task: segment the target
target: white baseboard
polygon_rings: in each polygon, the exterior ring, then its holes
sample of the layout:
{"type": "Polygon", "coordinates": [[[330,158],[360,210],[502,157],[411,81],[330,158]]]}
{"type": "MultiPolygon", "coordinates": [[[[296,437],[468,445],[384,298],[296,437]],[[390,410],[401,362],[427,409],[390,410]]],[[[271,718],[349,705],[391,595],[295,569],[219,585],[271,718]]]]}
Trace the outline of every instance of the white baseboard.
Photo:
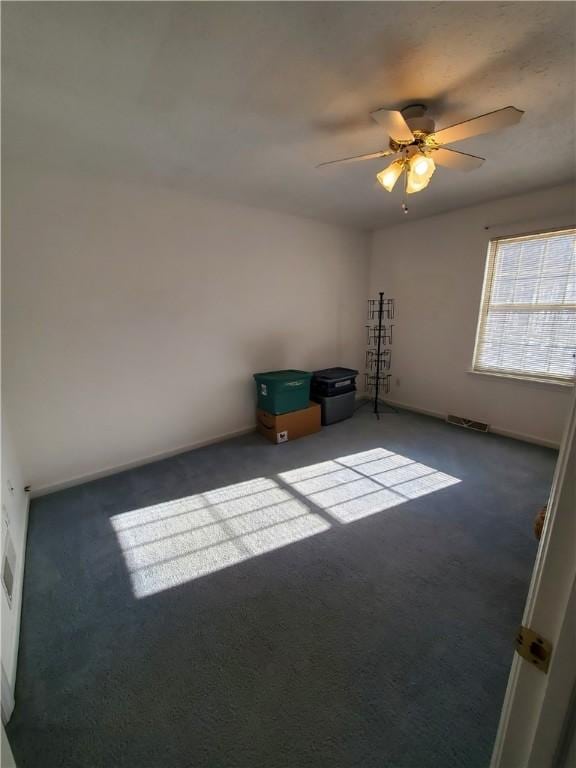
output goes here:
{"type": "Polygon", "coordinates": [[[140,458],[131,462],[113,466],[91,473],[82,475],[54,484],[32,489],[30,495],[32,499],[105,477],[124,471],[175,456],[188,451],[204,447],[247,434],[255,431],[255,425],[220,435],[209,439],[188,444],[170,450],[140,458]]]}
{"type": "MultiPolygon", "coordinates": [[[[489,431],[495,434],[555,449],[559,448],[559,442],[546,440],[537,436],[523,433],[515,432],[490,424],[489,431]]],[[[385,402],[398,408],[407,410],[437,418],[442,420],[446,420],[447,414],[431,410],[421,408],[421,407],[393,400],[386,399],[385,402]]]]}
{"type": "MultiPolygon", "coordinates": [[[[147,456],[128,463],[112,466],[96,472],[78,476],[62,482],[32,489],[31,498],[35,498],[98,479],[164,459],[195,449],[204,447],[253,432],[256,427],[250,426],[245,428],[216,436],[206,440],[189,444],[167,451],[147,456]]],[[[537,436],[515,432],[490,425],[490,431],[496,434],[548,447],[558,449],[559,443],[552,441],[548,441],[537,436]]],[[[414,405],[393,400],[386,399],[385,402],[396,407],[444,420],[446,419],[446,414],[414,405]]],[[[357,393],[357,400],[359,401],[365,398],[364,393],[357,393]]]]}
{"type": "MultiPolygon", "coordinates": [[[[188,444],[166,451],[146,456],[131,462],[112,466],[95,472],[73,477],[65,481],[36,488],[32,488],[30,498],[32,499],[105,477],[124,471],[175,456],[188,451],[204,447],[247,434],[255,431],[255,424],[241,429],[213,437],[209,439],[188,444]]],[[[356,399],[362,399],[364,395],[358,392],[356,399]]]]}
{"type": "Polygon", "coordinates": [[[560,446],[559,442],[547,440],[531,434],[519,433],[491,426],[490,431],[496,434],[531,443],[558,450],[560,446]]]}

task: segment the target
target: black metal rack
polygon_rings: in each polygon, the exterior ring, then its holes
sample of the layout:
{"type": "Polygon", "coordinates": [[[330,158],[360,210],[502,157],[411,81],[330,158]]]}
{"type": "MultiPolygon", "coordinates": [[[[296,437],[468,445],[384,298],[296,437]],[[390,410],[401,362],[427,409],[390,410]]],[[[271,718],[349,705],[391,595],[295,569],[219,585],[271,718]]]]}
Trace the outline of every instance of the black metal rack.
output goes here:
{"type": "Polygon", "coordinates": [[[378,366],[380,370],[390,370],[391,366],[391,349],[386,349],[380,352],[379,366],[378,365],[378,353],[372,349],[366,349],[365,366],[367,372],[376,372],[378,366]]]}
{"type": "Polygon", "coordinates": [[[392,408],[380,399],[381,394],[386,394],[390,393],[391,374],[387,372],[391,369],[391,346],[393,342],[393,333],[394,323],[389,321],[394,320],[396,311],[394,298],[384,298],[384,292],[379,292],[378,299],[368,299],[368,320],[373,321],[366,325],[367,339],[365,385],[366,391],[372,394],[373,410],[379,420],[381,405],[392,408]]]}

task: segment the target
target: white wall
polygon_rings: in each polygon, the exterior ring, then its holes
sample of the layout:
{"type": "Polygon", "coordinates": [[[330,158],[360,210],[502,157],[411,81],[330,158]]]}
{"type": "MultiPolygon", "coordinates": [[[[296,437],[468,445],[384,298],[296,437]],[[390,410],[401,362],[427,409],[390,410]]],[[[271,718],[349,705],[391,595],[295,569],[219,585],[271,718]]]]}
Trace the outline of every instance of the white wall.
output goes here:
{"type": "MultiPolygon", "coordinates": [[[[470,373],[488,242],[491,237],[574,224],[574,188],[566,186],[506,199],[413,222],[407,221],[395,227],[375,232],[373,237],[370,277],[371,294],[381,290],[396,298],[398,309],[392,355],[392,400],[427,411],[443,414],[451,413],[487,422],[499,430],[555,444],[559,444],[570,401],[571,388],[485,376],[470,373]]],[[[421,194],[434,194],[432,187],[421,194]]]]}
{"type": "Polygon", "coordinates": [[[28,516],[28,495],[24,491],[25,482],[20,464],[16,455],[6,415],[6,409],[3,407],[2,420],[1,444],[2,456],[1,496],[2,510],[2,563],[6,544],[6,536],[10,536],[15,553],[15,561],[13,595],[11,605],[8,601],[5,591],[1,588],[1,662],[13,697],[16,673],[24,567],[24,562],[28,516]]]}
{"type": "Polygon", "coordinates": [[[369,247],[368,235],[311,220],[199,198],[178,190],[49,175],[42,177],[6,170],[3,185],[4,353],[5,389],[18,449],[33,492],[245,429],[253,425],[254,371],[293,367],[311,369],[337,364],[360,367],[369,247]]]}

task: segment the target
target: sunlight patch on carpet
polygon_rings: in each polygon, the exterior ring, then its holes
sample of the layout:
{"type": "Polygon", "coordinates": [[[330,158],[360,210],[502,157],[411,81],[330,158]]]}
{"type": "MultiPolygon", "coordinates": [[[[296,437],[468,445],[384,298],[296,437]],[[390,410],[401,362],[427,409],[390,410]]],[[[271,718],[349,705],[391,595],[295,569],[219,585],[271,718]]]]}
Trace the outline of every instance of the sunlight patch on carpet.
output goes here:
{"type": "Polygon", "coordinates": [[[112,521],[130,576],[135,597],[141,598],[220,570],[324,531],[330,527],[330,523],[310,511],[307,506],[271,479],[256,479],[114,516],[112,521]]]}
{"type": "Polygon", "coordinates": [[[377,448],[277,474],[277,480],[262,477],[116,515],[111,519],[131,580],[135,597],[142,598],[221,570],[331,529],[330,518],[338,523],[347,524],[459,483],[459,479],[389,450],[377,448]]]}
{"type": "Polygon", "coordinates": [[[397,506],[406,502],[462,482],[457,478],[415,461],[410,458],[382,448],[378,448],[278,474],[279,478],[320,508],[341,523],[348,523],[397,506]]]}

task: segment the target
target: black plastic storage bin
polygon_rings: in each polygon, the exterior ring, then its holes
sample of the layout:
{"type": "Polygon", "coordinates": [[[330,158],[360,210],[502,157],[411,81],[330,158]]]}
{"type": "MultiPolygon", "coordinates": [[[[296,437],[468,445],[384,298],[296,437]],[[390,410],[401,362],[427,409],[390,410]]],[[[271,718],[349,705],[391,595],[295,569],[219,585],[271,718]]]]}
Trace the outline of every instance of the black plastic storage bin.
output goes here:
{"type": "Polygon", "coordinates": [[[341,367],[336,367],[315,371],[311,383],[311,393],[320,397],[328,397],[356,391],[355,379],[358,374],[358,370],[341,367]]]}
{"type": "Polygon", "coordinates": [[[324,397],[316,395],[312,396],[313,400],[321,404],[321,422],[323,426],[329,425],[351,417],[354,413],[355,405],[355,391],[324,397]]]}

